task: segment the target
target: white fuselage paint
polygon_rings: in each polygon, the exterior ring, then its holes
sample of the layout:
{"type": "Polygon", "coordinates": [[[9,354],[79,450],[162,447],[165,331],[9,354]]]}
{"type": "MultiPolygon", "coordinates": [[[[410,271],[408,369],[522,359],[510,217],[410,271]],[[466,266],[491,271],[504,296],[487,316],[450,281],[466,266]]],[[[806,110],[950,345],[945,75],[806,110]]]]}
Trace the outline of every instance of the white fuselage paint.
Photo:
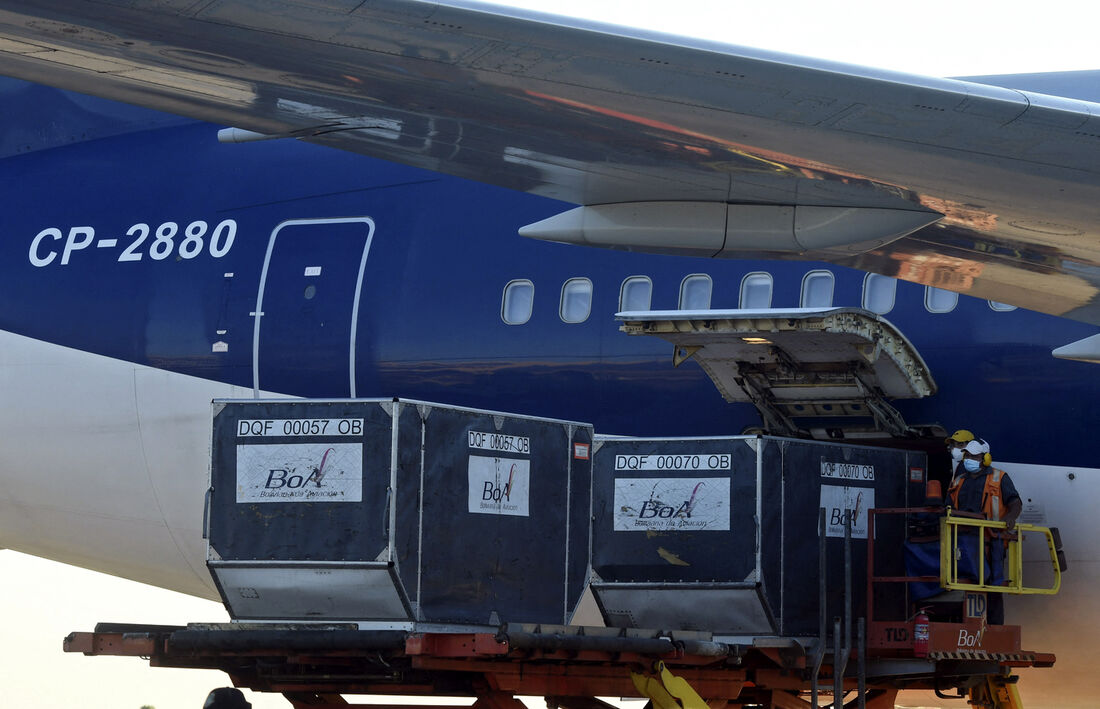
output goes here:
{"type": "MultiPolygon", "coordinates": [[[[1025,504],[1022,521],[1059,528],[1067,561],[1060,592],[1056,595],[1009,596],[1006,600],[1006,622],[1022,625],[1022,648],[1056,653],[1057,661],[1054,669],[1024,670],[1019,686],[1024,705],[1030,707],[1090,708],[1097,706],[1097,696],[1091,685],[1096,678],[1092,643],[1100,634],[1100,605],[1097,601],[1100,587],[1100,552],[1096,546],[1100,536],[1100,469],[1001,463],[993,463],[1009,473],[1025,504]]],[[[1043,544],[1025,545],[1025,584],[1034,572],[1040,586],[1045,582],[1048,554],[1043,544]]],[[[1041,447],[1041,436],[1036,436],[1036,445],[1041,447]]]]}
{"type": "Polygon", "coordinates": [[[3,393],[0,426],[6,433],[0,451],[0,546],[205,598],[218,599],[205,565],[206,549],[201,530],[209,463],[211,400],[218,397],[251,398],[252,388],[235,387],[74,350],[7,333],[0,333],[0,389],[3,393]]]}
{"type": "MultiPolygon", "coordinates": [[[[0,448],[0,546],[205,598],[218,599],[205,565],[206,547],[201,531],[205,493],[208,483],[212,399],[251,398],[254,390],[168,372],[0,332],[0,429],[6,433],[0,448]]],[[[1088,691],[1093,677],[1090,643],[1100,632],[1100,604],[1095,602],[1100,573],[1095,539],[1100,538],[1100,469],[998,463],[1013,479],[1025,502],[1024,520],[1060,527],[1069,566],[1059,596],[1008,597],[1007,620],[1023,626],[1023,648],[1058,654],[1056,669],[1026,670],[1019,687],[1028,707],[1093,707],[1096,701],[1088,691]]],[[[1025,581],[1032,571],[1041,579],[1046,549],[1033,544],[1026,551],[1025,581]]],[[[930,694],[905,693],[898,706],[951,706],[930,694]]]]}

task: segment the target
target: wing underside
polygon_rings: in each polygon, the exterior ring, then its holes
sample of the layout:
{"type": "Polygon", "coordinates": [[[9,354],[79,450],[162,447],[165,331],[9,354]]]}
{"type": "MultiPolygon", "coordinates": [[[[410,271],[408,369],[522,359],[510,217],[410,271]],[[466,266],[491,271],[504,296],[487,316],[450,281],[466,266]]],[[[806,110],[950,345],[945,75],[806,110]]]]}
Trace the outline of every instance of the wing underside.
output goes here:
{"type": "Polygon", "coordinates": [[[269,137],[309,141],[549,197],[583,208],[564,231],[530,235],[615,248],[726,257],[823,258],[839,264],[1100,324],[1100,104],[977,83],[897,74],[473,4],[431,3],[414,0],[262,2],[243,0],[137,2],[84,0],[53,7],[43,3],[6,2],[0,10],[0,73],[246,129],[228,139],[269,137]]]}

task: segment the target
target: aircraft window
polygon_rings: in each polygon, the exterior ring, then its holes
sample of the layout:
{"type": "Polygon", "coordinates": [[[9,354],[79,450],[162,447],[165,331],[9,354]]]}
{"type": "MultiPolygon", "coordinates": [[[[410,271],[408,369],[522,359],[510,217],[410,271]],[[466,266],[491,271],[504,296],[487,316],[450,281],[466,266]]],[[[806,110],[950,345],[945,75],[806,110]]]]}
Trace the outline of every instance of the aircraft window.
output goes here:
{"type": "Polygon", "coordinates": [[[589,317],[591,310],[593,288],[591,280],[585,278],[572,278],[563,285],[560,306],[560,318],[567,323],[577,323],[585,321],[589,317]]]}
{"type": "Polygon", "coordinates": [[[619,305],[620,311],[649,311],[651,306],[652,282],[647,276],[632,276],[624,280],[621,287],[619,305]]]}
{"type": "Polygon", "coordinates": [[[766,309],[771,307],[773,279],[769,273],[763,272],[755,272],[746,275],[742,281],[740,292],[740,309],[766,309]]]}
{"type": "Polygon", "coordinates": [[[995,311],[1000,312],[1008,312],[1017,309],[1017,306],[990,300],[988,303],[990,308],[995,311]]]}
{"type": "Polygon", "coordinates": [[[684,310],[705,310],[710,309],[712,289],[712,279],[704,274],[693,274],[684,278],[681,284],[679,300],[679,309],[684,310]]]}
{"type": "Polygon", "coordinates": [[[505,287],[502,302],[501,316],[505,323],[513,325],[525,324],[531,317],[533,306],[533,295],[534,287],[532,282],[528,280],[512,280],[505,287]]]}
{"type": "Polygon", "coordinates": [[[942,313],[951,312],[956,306],[958,302],[958,293],[930,286],[926,286],[925,293],[925,306],[928,311],[935,313],[942,313]]]}
{"type": "Polygon", "coordinates": [[[828,270],[816,270],[807,273],[802,282],[801,307],[831,307],[833,303],[834,275],[828,270]]]}
{"type": "Polygon", "coordinates": [[[897,281],[890,277],[871,273],[866,276],[863,288],[862,304],[863,308],[877,314],[885,314],[890,312],[895,305],[897,281]]]}

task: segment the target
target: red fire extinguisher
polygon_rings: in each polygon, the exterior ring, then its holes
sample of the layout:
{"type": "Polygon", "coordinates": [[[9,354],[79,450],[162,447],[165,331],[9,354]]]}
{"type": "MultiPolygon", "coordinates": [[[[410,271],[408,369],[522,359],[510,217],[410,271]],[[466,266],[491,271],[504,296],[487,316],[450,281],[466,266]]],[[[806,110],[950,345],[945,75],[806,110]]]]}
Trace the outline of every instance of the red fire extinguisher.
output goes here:
{"type": "Polygon", "coordinates": [[[914,655],[917,657],[927,657],[929,652],[929,618],[925,609],[922,608],[914,618],[913,631],[913,641],[914,655]]]}

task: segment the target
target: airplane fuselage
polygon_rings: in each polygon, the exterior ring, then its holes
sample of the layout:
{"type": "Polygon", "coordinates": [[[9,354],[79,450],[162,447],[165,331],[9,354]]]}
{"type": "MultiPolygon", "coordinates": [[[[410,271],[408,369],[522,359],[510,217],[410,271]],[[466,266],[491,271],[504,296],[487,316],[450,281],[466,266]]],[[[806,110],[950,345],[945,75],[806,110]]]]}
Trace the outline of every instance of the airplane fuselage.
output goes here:
{"type": "MultiPolygon", "coordinates": [[[[10,206],[3,218],[6,298],[0,324],[5,331],[142,365],[232,385],[307,396],[382,395],[434,397],[474,406],[499,406],[539,414],[590,419],[609,432],[637,434],[736,433],[759,422],[752,407],[726,405],[697,367],[672,370],[668,345],[618,333],[621,284],[632,275],[651,279],[653,309],[678,309],[683,278],[703,273],[713,281],[710,309],[739,308],[741,283],[747,273],[764,272],[774,279],[770,307],[799,307],[803,276],[819,269],[835,274],[832,305],[857,306],[863,302],[865,274],[827,264],[663,258],[541,243],[515,237],[516,228],[562,210],[556,202],[285,140],[239,145],[218,144],[215,127],[87,99],[57,130],[75,134],[121,118],[94,110],[124,111],[135,126],[124,133],[33,152],[10,144],[1,177],[10,206]],[[529,320],[509,325],[501,315],[505,285],[519,279],[532,282],[534,297],[529,320]],[[591,314],[579,323],[562,321],[562,288],[571,278],[591,281],[591,314]],[[275,241],[271,236],[285,221],[368,217],[370,221],[287,227],[275,241]],[[569,383],[547,391],[545,374],[569,383]],[[261,297],[264,311],[257,338],[256,311],[261,297]]],[[[996,312],[987,301],[963,297],[946,312],[928,312],[925,287],[899,281],[894,306],[883,314],[911,340],[932,370],[940,392],[924,400],[897,403],[911,424],[970,425],[986,433],[1000,459],[1041,463],[1085,464],[1091,460],[1090,422],[1100,419],[1100,390],[1086,364],[1053,360],[1049,350],[1093,333],[1094,327],[1022,310],[996,312]],[[1036,422],[1060,420],[1058,431],[1035,431],[1036,422]],[[990,412],[1019,412],[982,427],[990,412]]],[[[71,95],[23,85],[62,102],[71,95]]]]}
{"type": "MultiPolygon", "coordinates": [[[[0,449],[0,545],[206,597],[216,597],[203,563],[202,502],[207,480],[210,399],[267,393],[311,397],[395,396],[592,422],[600,432],[633,435],[732,435],[761,424],[753,406],[726,403],[702,370],[690,362],[674,368],[668,343],[621,333],[617,320],[627,279],[649,279],[651,309],[680,309],[687,276],[710,278],[710,309],[744,306],[742,285],[749,273],[771,276],[770,308],[802,306],[805,274],[827,270],[834,277],[831,305],[865,305],[866,273],[829,265],[791,261],[708,260],[595,250],[521,239],[516,229],[567,208],[558,202],[288,140],[231,145],[217,143],[215,127],[12,81],[3,90],[8,102],[40,108],[17,119],[1,146],[0,184],[9,204],[1,218],[0,380],[5,401],[0,417],[7,441],[0,449]],[[509,285],[529,283],[531,310],[516,318],[504,298],[509,285]],[[575,307],[590,293],[590,313],[575,307]]],[[[940,292],[898,281],[892,307],[881,313],[909,338],[933,374],[939,392],[925,399],[894,402],[909,424],[920,430],[971,428],[991,442],[994,458],[1010,470],[1034,514],[1077,533],[1066,536],[1072,570],[1066,593],[1082,592],[1096,575],[1095,553],[1082,548],[1091,528],[1085,502],[1097,493],[1093,430],[1100,417],[1100,384],[1089,364],[1052,359],[1050,350],[1096,333],[1092,326],[961,296],[955,306],[936,311],[940,292]]],[[[1042,616],[1037,600],[1019,606],[1042,616]]]]}

